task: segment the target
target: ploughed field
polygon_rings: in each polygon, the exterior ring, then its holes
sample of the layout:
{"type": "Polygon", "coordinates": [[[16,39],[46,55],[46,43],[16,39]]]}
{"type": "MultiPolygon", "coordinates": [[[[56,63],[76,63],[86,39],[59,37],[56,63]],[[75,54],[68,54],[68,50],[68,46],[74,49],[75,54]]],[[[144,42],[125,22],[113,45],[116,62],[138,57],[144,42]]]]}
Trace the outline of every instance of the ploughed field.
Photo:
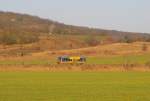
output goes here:
{"type": "Polygon", "coordinates": [[[0,101],[150,101],[150,96],[149,98],[150,90],[150,73],[146,72],[0,72],[0,101]]]}

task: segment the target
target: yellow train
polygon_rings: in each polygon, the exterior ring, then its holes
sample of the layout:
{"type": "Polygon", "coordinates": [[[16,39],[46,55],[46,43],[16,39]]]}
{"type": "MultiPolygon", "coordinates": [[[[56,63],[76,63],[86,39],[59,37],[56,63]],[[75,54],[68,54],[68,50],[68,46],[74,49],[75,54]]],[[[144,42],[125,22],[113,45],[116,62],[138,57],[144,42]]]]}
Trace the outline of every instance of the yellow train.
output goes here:
{"type": "Polygon", "coordinates": [[[57,63],[60,64],[82,64],[86,63],[86,57],[82,56],[60,56],[59,58],[58,56],[57,63]]]}

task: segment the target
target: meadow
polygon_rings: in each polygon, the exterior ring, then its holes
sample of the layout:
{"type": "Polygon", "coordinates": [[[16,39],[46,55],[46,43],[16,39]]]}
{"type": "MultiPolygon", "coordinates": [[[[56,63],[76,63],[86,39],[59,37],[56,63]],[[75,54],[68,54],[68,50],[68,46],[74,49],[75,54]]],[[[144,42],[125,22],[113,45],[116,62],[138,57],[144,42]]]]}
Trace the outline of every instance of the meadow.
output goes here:
{"type": "Polygon", "coordinates": [[[143,54],[141,55],[133,55],[119,56],[115,56],[101,57],[89,57],[87,63],[90,64],[100,64],[105,65],[120,64],[129,64],[127,63],[131,64],[129,63],[138,64],[145,64],[150,62],[150,54],[143,54]]]}
{"type": "Polygon", "coordinates": [[[150,101],[149,92],[150,94],[150,74],[147,72],[1,72],[0,75],[0,101],[150,101]]]}
{"type": "MultiPolygon", "coordinates": [[[[103,65],[115,65],[130,64],[139,64],[144,65],[148,63],[150,63],[150,54],[143,54],[139,55],[134,55],[118,56],[104,56],[106,57],[91,56],[87,57],[87,61],[86,64],[90,64],[103,65]]],[[[51,59],[47,58],[42,59],[38,58],[37,60],[37,58],[29,59],[22,59],[24,58],[16,60],[12,58],[13,59],[10,59],[0,60],[0,65],[52,65],[50,64],[54,65],[57,64],[57,57],[52,57],[51,59]]]]}

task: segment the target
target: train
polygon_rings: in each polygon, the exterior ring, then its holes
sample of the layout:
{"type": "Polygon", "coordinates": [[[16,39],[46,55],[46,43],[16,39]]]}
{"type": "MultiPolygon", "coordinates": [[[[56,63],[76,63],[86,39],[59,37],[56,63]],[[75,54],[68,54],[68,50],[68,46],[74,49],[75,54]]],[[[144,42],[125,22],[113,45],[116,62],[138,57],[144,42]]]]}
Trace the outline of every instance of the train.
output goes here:
{"type": "Polygon", "coordinates": [[[82,56],[59,56],[57,59],[57,63],[60,64],[85,64],[86,62],[86,57],[82,56]]]}

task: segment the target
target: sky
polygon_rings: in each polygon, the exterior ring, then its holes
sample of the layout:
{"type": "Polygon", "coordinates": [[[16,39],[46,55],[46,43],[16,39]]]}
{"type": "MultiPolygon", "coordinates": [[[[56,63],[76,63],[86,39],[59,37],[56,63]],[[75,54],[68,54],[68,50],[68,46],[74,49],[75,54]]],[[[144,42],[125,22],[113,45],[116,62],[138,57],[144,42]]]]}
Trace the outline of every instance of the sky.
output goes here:
{"type": "Polygon", "coordinates": [[[149,14],[150,8],[150,0],[0,0],[0,11],[9,11],[34,15],[44,18],[48,18],[48,19],[71,25],[86,26],[94,28],[108,29],[113,30],[125,31],[136,32],[150,33],[150,12],[149,14]]]}

